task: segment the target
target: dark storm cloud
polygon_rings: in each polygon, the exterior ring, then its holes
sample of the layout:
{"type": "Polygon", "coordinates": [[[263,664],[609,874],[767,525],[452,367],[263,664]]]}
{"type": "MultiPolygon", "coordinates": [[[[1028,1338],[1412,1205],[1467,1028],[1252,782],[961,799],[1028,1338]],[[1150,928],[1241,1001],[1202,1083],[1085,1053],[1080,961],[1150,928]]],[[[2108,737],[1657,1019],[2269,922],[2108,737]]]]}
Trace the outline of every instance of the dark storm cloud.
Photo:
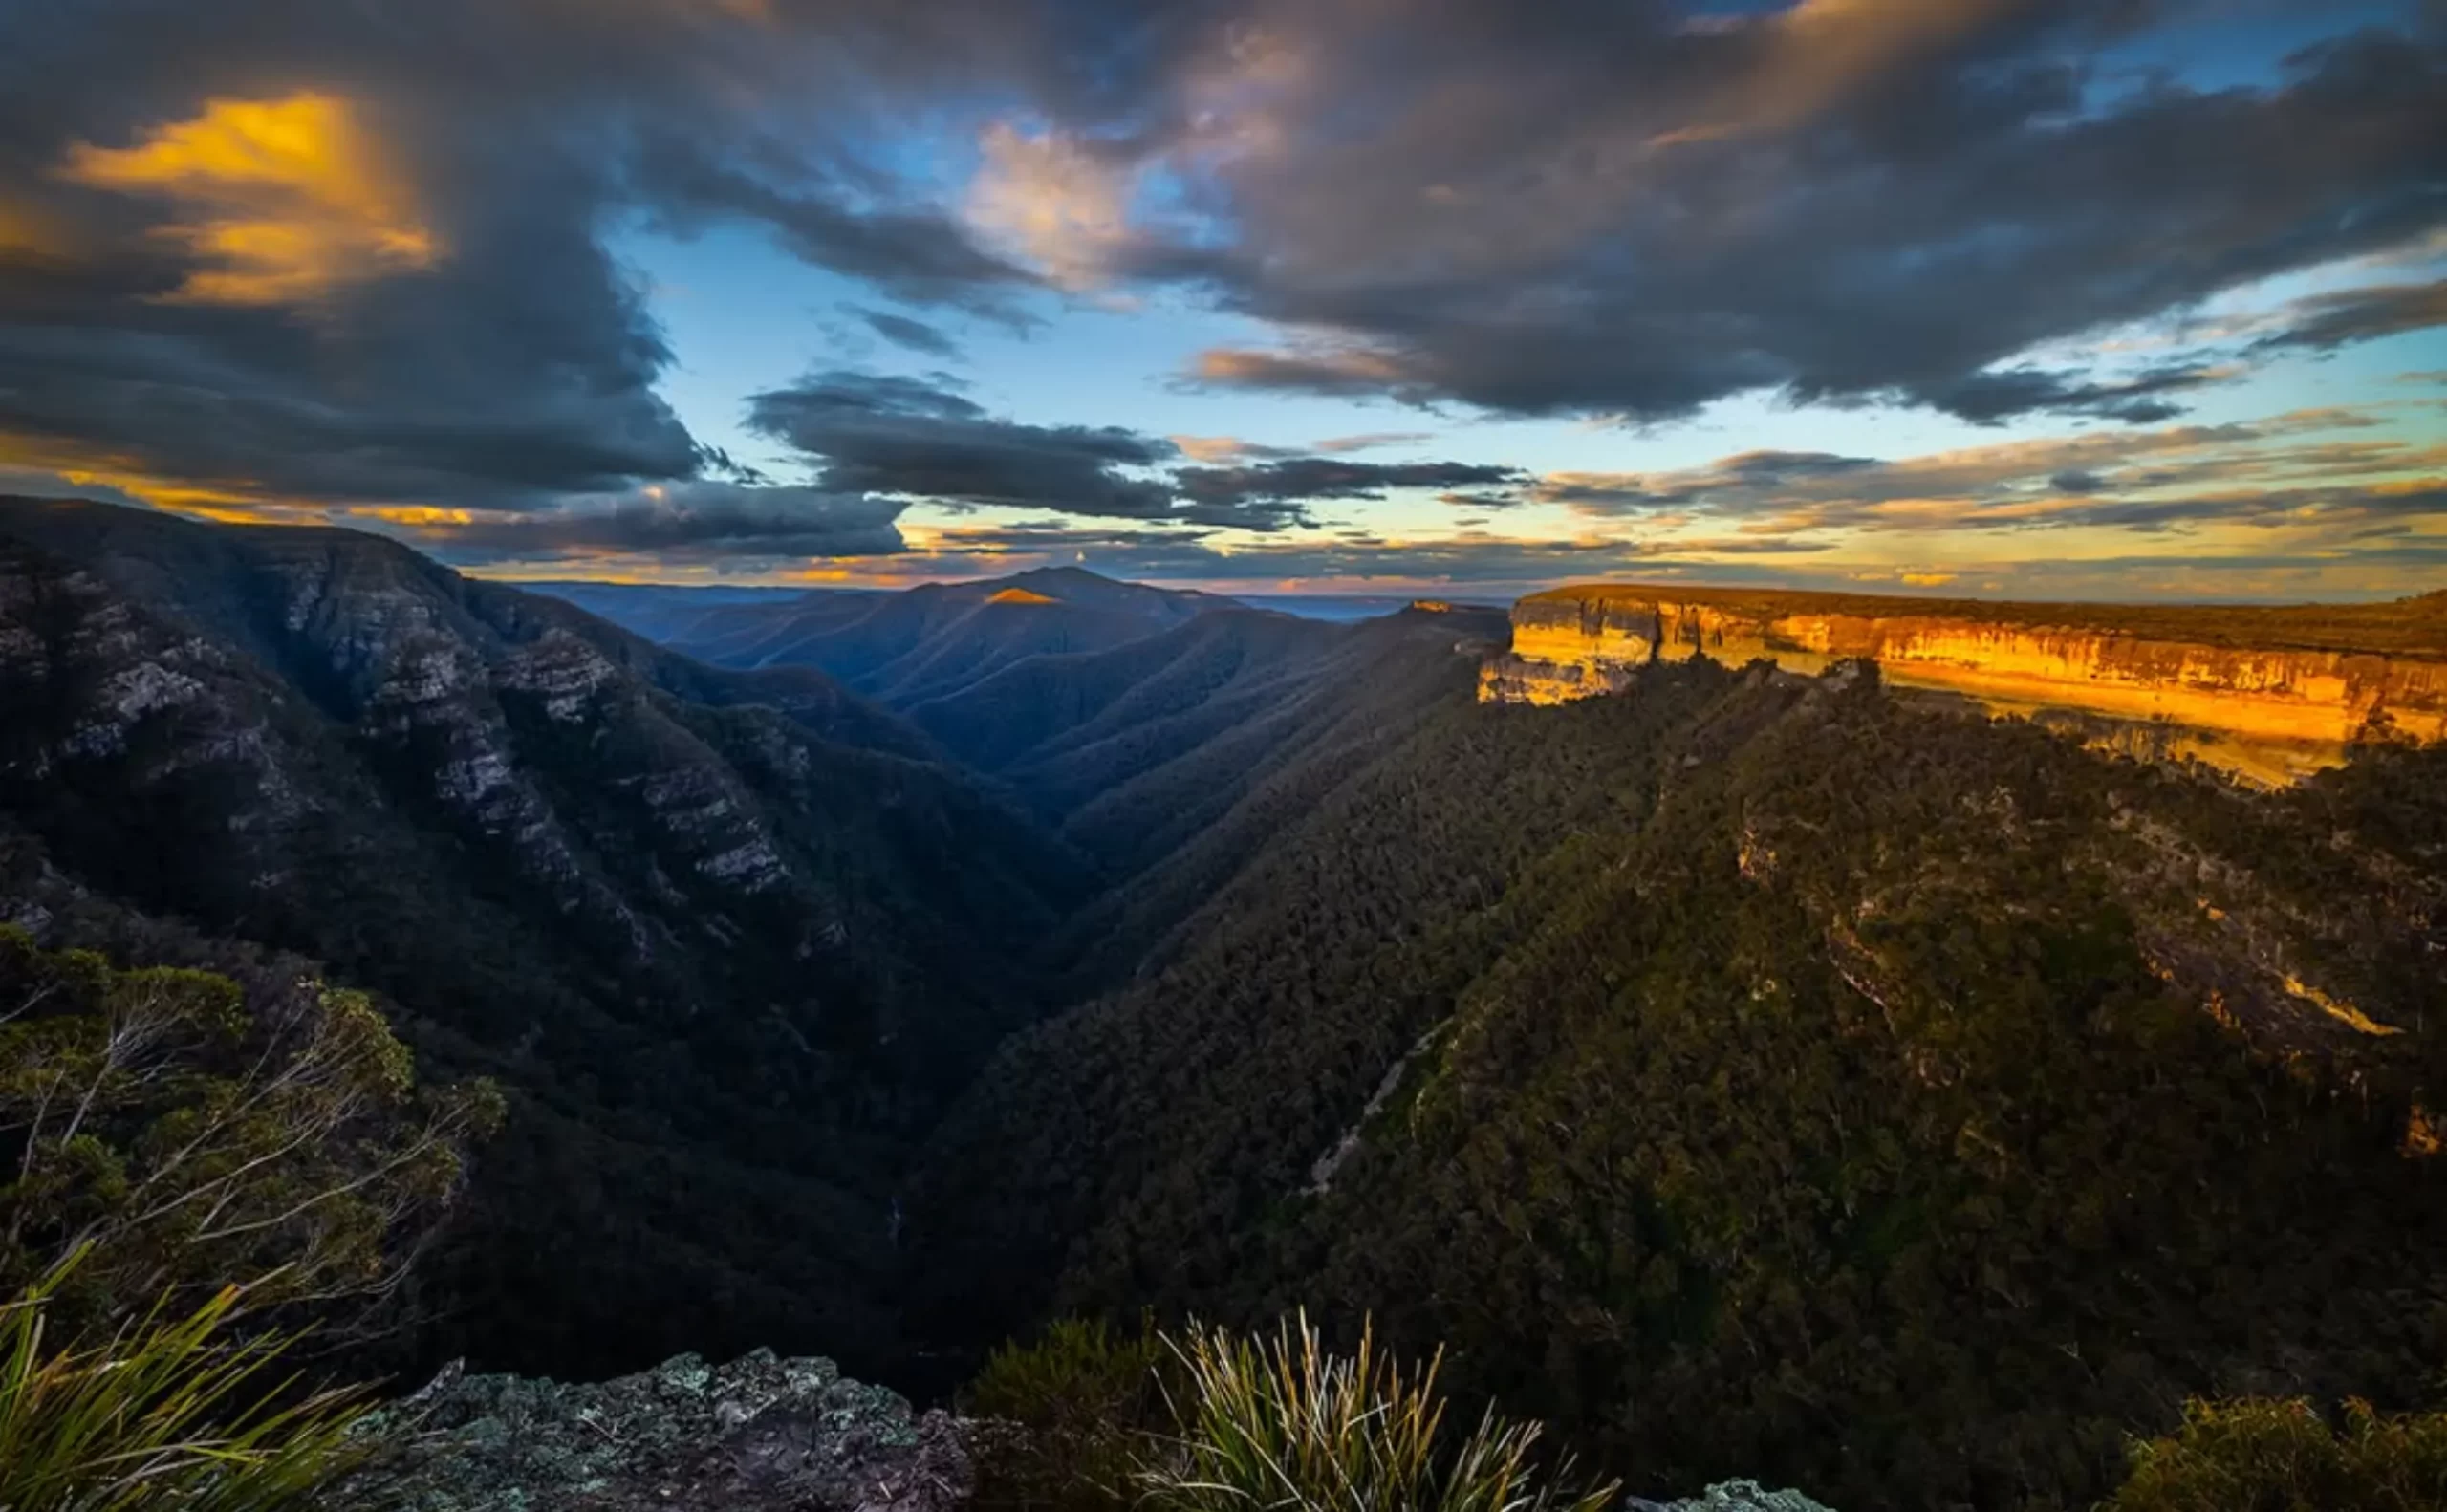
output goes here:
{"type": "MultiPolygon", "coordinates": [[[[1299,345],[1209,351],[1192,376],[1207,383],[1468,402],[1513,413],[1676,417],[1736,391],[1781,386],[1804,398],[1918,400],[1982,421],[2050,410],[2145,422],[2173,413],[2208,372],[2127,378],[2003,367],[2036,345],[2186,310],[2208,295],[2286,270],[2400,246],[2447,223],[2447,49],[2436,34],[2370,29],[2304,51],[2270,88],[2196,89],[2169,76],[2138,89],[2108,73],[2099,53],[2155,13],[2125,3],[1968,1],[1953,6],[1813,5],[1694,32],[1652,6],[1312,8],[1281,13],[1282,53],[1300,60],[1288,85],[1253,81],[1272,147],[1226,159],[1218,194],[1242,233],[1236,248],[1144,248],[1140,265],[1205,283],[1232,307],[1306,332],[1299,345]]],[[[2340,318],[2322,333],[2373,335],[2340,318]]]]}
{"type": "Polygon", "coordinates": [[[431,501],[501,505],[566,490],[612,490],[636,478],[683,478],[698,469],[700,449],[650,386],[669,354],[591,239],[564,235],[531,206],[471,234],[471,253],[496,235],[520,252],[426,276],[383,281],[341,294],[324,320],[296,321],[274,310],[194,308],[148,301],[49,302],[41,276],[0,280],[0,435],[32,436],[63,460],[126,459],[137,471],[239,490],[336,501],[431,501]]]}
{"type": "MultiPolygon", "coordinates": [[[[1979,0],[1887,7],[1822,1],[1699,28],[1664,2],[1432,0],[1397,7],[1258,0],[89,0],[11,11],[0,78],[0,458],[28,469],[79,468],[247,495],[539,509],[723,470],[654,391],[673,355],[601,237],[639,224],[682,235],[736,225],[905,303],[1028,324],[1051,275],[969,224],[924,146],[966,143],[987,121],[1038,120],[1098,165],[1165,174],[1167,219],[1097,254],[1115,279],[1182,287],[1299,335],[1203,356],[1198,381],[1475,404],[1511,413],[1673,417],[1746,389],[1851,401],[1899,397],[1984,421],[2046,411],[2142,421],[2170,414],[2217,372],[2195,366],[2129,378],[2030,366],[2032,347],[2173,312],[2263,276],[2400,246],[2447,223],[2447,41],[2411,29],[2368,29],[2304,51],[2270,87],[2133,86],[2102,54],[2160,12],[2126,0],[1979,0]],[[293,100],[327,95],[380,161],[383,192],[329,205],[292,260],[310,295],[231,260],[211,217],[252,214],[258,189],[70,173],[79,151],[125,152],[221,103],[293,100]],[[255,278],[257,297],[206,299],[201,277],[255,278]]],[[[819,487],[1267,529],[1298,519],[1296,498],[1138,475],[1178,460],[1163,441],[1089,425],[1031,426],[927,403],[895,410],[783,390],[758,398],[760,421],[819,460],[819,487]]],[[[2321,350],[2436,320],[2436,285],[2307,300],[2264,351],[2321,350]]],[[[877,334],[921,352],[949,340],[918,316],[867,316],[877,334]]]]}
{"type": "Polygon", "coordinates": [[[634,182],[659,210],[658,227],[682,235],[723,219],[744,219],[769,227],[789,249],[808,262],[862,279],[903,299],[963,306],[1019,324],[1026,321],[1009,304],[1011,294],[1037,282],[1027,270],[980,246],[962,224],[941,208],[903,206],[860,209],[845,202],[856,189],[824,182],[823,171],[804,162],[789,162],[789,170],[803,182],[788,188],[714,155],[724,149],[711,143],[664,144],[641,156],[634,182]]]}
{"type": "Polygon", "coordinates": [[[843,557],[895,554],[905,547],[895,522],[906,506],[898,501],[790,486],[752,487],[715,482],[691,482],[657,488],[654,493],[602,505],[578,503],[551,510],[485,517],[428,532],[428,541],[451,561],[475,562],[647,552],[661,558],[719,557],[731,555],[843,557]]]}
{"type": "Polygon", "coordinates": [[[1327,457],[1304,457],[1228,467],[1189,467],[1174,473],[1174,483],[1189,505],[1184,517],[1223,524],[1252,512],[1272,513],[1288,521],[1305,518],[1305,505],[1311,501],[1382,499],[1389,489],[1407,487],[1447,489],[1503,485],[1525,481],[1527,475],[1515,467],[1454,463],[1366,464],[1327,457]]]}
{"type": "Polygon", "coordinates": [[[1910,390],[1911,398],[1975,423],[1994,424],[2037,412],[2094,416],[2137,424],[2156,423],[2184,413],[2175,397],[2217,381],[2225,375],[2211,368],[2186,366],[2160,369],[2120,381],[2094,381],[2077,374],[2027,368],[1980,373],[1910,390]]]}
{"type": "MultiPolygon", "coordinates": [[[[1527,482],[1519,468],[1461,463],[1373,464],[1325,456],[1295,456],[1234,466],[1185,466],[1180,443],[1115,427],[1037,425],[998,418],[952,388],[904,376],[833,371],[750,398],[748,426],[800,452],[817,470],[816,485],[831,492],[893,494],[958,505],[1044,508],[1074,514],[1267,532],[1310,524],[1309,506],[1324,500],[1378,499],[1395,487],[1447,488],[1527,482]]],[[[1266,451],[1235,443],[1242,456],[1266,451]]]]}
{"type": "Polygon", "coordinates": [[[1155,467],[1179,456],[1172,443],[1114,427],[1042,426],[997,419],[964,397],[913,378],[836,372],[812,376],[797,385],[752,396],[747,424],[803,454],[818,466],[817,486],[835,492],[912,495],[956,504],[1054,508],[1072,513],[1155,520],[1173,513],[1173,491],[1161,482],[1130,476],[1121,469],[1155,467]]]}
{"type": "Polygon", "coordinates": [[[2342,291],[2299,300],[2288,311],[2297,323],[2260,341],[2262,347],[2303,347],[2328,351],[2344,345],[2447,324],[2447,279],[2424,284],[2397,284],[2342,291]]]}
{"type": "Polygon", "coordinates": [[[27,465],[77,467],[258,498],[549,508],[561,496],[697,478],[709,461],[653,387],[672,356],[643,300],[600,244],[606,229],[628,221],[683,235],[725,222],[762,227],[790,251],[908,300],[954,305],[1021,323],[1008,302],[1035,277],[978,244],[941,202],[942,184],[913,184],[875,165],[894,121],[944,91],[1120,103],[1126,91],[1086,85],[1106,58],[1102,12],[1062,18],[1044,4],[859,0],[227,0],[207,7],[93,0],[12,14],[0,52],[0,455],[27,465]],[[229,136],[239,110],[297,106],[346,125],[357,149],[277,184],[226,167],[262,150],[223,151],[218,174],[71,173],[79,153],[127,154],[202,122],[229,136]],[[292,262],[287,283],[243,263],[292,262]]]}

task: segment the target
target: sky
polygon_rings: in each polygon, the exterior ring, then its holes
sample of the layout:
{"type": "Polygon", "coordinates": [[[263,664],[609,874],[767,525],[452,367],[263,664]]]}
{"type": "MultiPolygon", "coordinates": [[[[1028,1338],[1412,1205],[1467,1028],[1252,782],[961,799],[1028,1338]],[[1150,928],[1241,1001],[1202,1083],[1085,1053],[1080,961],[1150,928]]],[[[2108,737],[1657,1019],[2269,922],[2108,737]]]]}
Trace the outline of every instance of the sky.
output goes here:
{"type": "Polygon", "coordinates": [[[1572,580],[1693,581],[2084,599],[2371,599],[2447,588],[2447,0],[0,0],[0,493],[94,497],[243,523],[330,523],[393,534],[464,570],[512,579],[899,586],[1060,564],[1231,592],[1506,595],[1572,580]]]}

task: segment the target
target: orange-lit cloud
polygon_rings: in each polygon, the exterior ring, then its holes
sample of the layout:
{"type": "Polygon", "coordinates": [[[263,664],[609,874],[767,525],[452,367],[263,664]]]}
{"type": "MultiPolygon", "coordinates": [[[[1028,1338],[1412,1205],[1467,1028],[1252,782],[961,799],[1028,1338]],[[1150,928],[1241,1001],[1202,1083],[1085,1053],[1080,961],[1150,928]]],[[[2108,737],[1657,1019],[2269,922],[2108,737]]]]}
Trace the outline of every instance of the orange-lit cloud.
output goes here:
{"type": "Polygon", "coordinates": [[[1264,385],[1305,388],[1319,393],[1367,393],[1402,383],[1405,376],[1400,364],[1386,356],[1357,348],[1329,347],[1312,350],[1267,351],[1240,348],[1211,348],[1197,354],[1191,375],[1200,381],[1226,386],[1264,385]]]}
{"type": "Polygon", "coordinates": [[[211,99],[197,117],[158,127],[136,145],[117,149],[77,142],[59,171],[75,184],[119,192],[159,196],[176,205],[182,217],[158,227],[157,234],[184,246],[200,264],[169,297],[185,302],[241,305],[291,304],[314,299],[343,284],[430,267],[441,255],[441,244],[422,217],[412,191],[344,99],[308,92],[270,100],[211,99]]]}
{"type": "Polygon", "coordinates": [[[157,508],[229,523],[289,523],[324,514],[320,507],[276,498],[247,484],[215,485],[163,476],[136,456],[0,429],[0,493],[27,491],[141,502],[157,508]]]}
{"type": "Polygon", "coordinates": [[[1054,282],[1076,291],[1103,283],[1113,255],[1133,238],[1128,212],[1130,183],[1127,171],[1100,160],[1075,140],[1051,133],[1029,134],[1002,121],[989,126],[979,140],[985,162],[968,192],[965,216],[985,235],[1035,263],[1054,282]]]}
{"type": "Polygon", "coordinates": [[[1174,435],[1168,438],[1191,461],[1206,464],[1218,464],[1241,460],[1248,455],[1249,443],[1238,438],[1226,436],[1174,435]]]}
{"type": "Polygon", "coordinates": [[[11,254],[42,256],[55,254],[59,249],[58,239],[54,228],[31,209],[0,201],[0,257],[11,254]]]}

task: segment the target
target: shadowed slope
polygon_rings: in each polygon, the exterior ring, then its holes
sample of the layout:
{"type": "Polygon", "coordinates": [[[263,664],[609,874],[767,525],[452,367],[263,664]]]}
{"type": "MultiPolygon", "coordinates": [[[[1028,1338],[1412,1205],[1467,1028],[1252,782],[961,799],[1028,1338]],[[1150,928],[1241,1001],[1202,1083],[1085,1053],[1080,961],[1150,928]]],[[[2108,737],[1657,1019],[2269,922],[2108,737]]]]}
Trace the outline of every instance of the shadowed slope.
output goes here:
{"type": "Polygon", "coordinates": [[[899,1154],[999,1038],[1044,1008],[1030,950],[1076,896],[1081,872],[1058,844],[954,769],[926,759],[927,738],[807,667],[727,673],[657,648],[563,603],[465,579],[394,543],[350,532],[215,527],[101,505],[0,502],[0,815],[40,839],[59,866],[91,887],[232,936],[306,953],[397,1000],[453,1065],[496,1070],[529,1096],[486,1173],[454,1296],[487,1358],[574,1369],[619,1366],[688,1345],[801,1340],[872,1355],[888,1338],[877,1299],[891,1265],[884,1212],[899,1154]],[[578,1253],[618,1258],[573,1288],[566,1268],[578,1253]]]}

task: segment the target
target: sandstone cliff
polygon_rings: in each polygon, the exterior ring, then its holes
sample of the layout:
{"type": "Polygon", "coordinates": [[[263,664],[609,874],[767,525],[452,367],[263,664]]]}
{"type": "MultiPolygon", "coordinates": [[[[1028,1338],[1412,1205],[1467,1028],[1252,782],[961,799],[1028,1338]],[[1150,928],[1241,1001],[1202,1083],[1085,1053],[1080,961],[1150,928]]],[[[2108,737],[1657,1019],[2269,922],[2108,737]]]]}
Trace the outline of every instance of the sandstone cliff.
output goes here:
{"type": "Polygon", "coordinates": [[[1550,703],[1619,690],[1643,664],[1704,655],[1734,665],[1763,659],[1791,673],[1815,674],[1845,659],[1873,659],[1891,684],[1968,695],[1997,712],[2073,719],[2097,742],[2148,753],[2194,757],[2261,783],[2278,784],[2341,761],[2348,743],[2381,728],[2422,743],[2447,741],[2447,594],[2377,605],[2262,607],[2028,604],[1827,594],[1600,585],[1559,589],[1523,598],[1513,609],[1511,652],[1485,664],[1479,688],[1482,702],[1550,703]]]}

